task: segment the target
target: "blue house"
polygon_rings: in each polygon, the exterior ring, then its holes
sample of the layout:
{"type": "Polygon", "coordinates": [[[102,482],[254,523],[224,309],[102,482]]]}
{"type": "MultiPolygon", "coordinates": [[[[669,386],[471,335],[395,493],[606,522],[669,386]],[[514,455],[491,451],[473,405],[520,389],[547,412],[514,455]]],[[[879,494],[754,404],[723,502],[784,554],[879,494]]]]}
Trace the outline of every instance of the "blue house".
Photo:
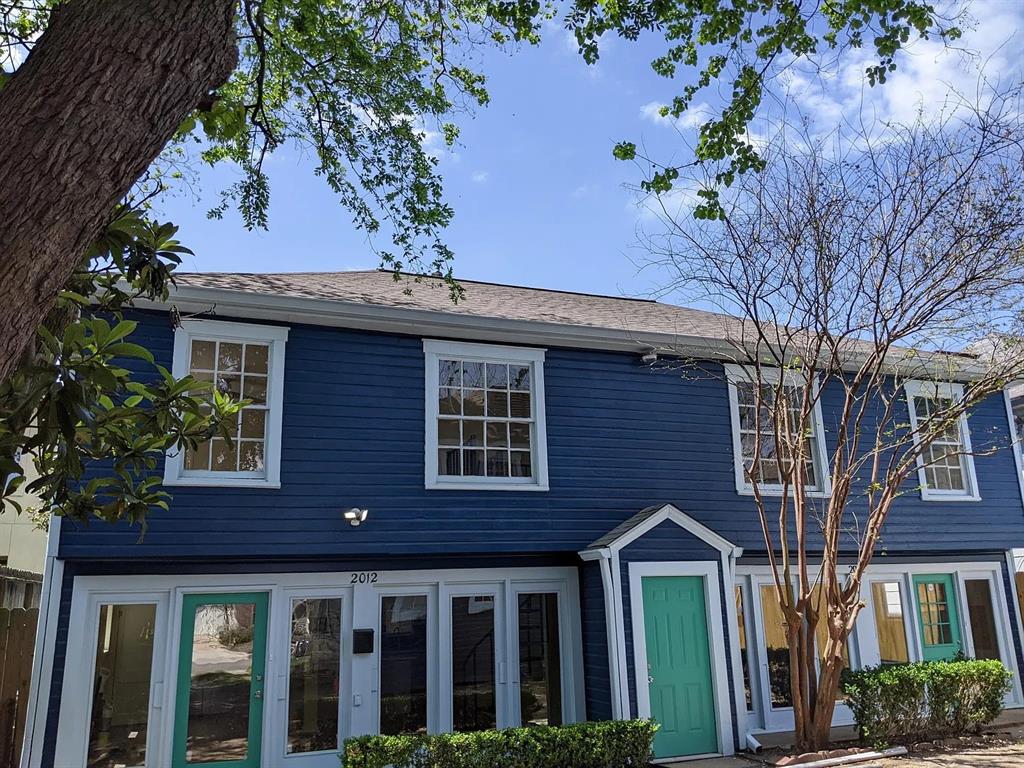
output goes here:
{"type": "MultiPolygon", "coordinates": [[[[655,302],[466,282],[466,298],[455,305],[439,280],[394,280],[388,272],[182,275],[170,303],[139,308],[139,339],[176,375],[190,373],[246,400],[233,443],[220,440],[167,458],[163,477],[174,498],[169,513],[153,513],[145,536],[127,525],[53,523],[24,766],[181,768],[187,766],[334,768],[342,739],[357,734],[463,730],[653,715],[661,724],[655,747],[659,759],[729,754],[792,726],[787,649],[750,488],[746,484],[742,369],[723,363],[732,318],[655,302]],[[705,361],[699,376],[644,360],[646,350],[670,344],[705,361]]],[[[1002,660],[1015,674],[1007,705],[1023,706],[1020,613],[1009,550],[1024,546],[1024,514],[1018,456],[1007,448],[921,471],[921,488],[899,498],[864,586],[864,607],[848,649],[851,666],[966,655],[1002,660]]],[[[1013,440],[1010,401],[997,396],[979,405],[950,441],[1013,440]]],[[[825,391],[813,437],[818,463],[835,431],[837,396],[825,391]]],[[[908,399],[935,397],[924,386],[907,390],[908,399]]],[[[814,493],[829,493],[820,463],[814,493]]],[[[840,703],[836,724],[852,719],[840,703]]]]}

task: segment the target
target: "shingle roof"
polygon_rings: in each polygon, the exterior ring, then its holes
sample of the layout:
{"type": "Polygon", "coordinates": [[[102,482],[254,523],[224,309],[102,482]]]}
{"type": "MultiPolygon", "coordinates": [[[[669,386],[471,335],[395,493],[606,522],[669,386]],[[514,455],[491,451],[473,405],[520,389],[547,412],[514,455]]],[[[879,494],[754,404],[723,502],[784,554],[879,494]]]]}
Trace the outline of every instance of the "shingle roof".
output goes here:
{"type": "Polygon", "coordinates": [[[413,309],[464,316],[550,323],[643,333],[722,339],[738,333],[739,320],[728,315],[677,306],[647,299],[616,297],[461,280],[466,296],[456,304],[452,302],[447,284],[438,278],[408,276],[396,281],[392,272],[383,270],[304,273],[178,273],[175,280],[180,287],[214,288],[245,293],[307,298],[352,303],[413,309]]]}
{"type": "Polygon", "coordinates": [[[607,533],[591,543],[584,549],[588,550],[595,550],[603,548],[610,545],[664,508],[665,504],[659,504],[645,508],[620,524],[607,533]]]}

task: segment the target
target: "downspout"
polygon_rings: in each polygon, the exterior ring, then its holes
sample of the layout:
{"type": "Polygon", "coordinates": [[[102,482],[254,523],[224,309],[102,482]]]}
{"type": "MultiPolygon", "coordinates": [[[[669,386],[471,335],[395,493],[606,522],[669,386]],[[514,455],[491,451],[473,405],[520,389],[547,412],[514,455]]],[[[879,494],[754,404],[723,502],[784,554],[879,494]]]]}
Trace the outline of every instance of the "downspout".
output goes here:
{"type": "Polygon", "coordinates": [[[43,740],[45,729],[53,667],[54,651],[64,565],[57,557],[59,546],[62,518],[52,514],[49,523],[42,585],[29,693],[26,711],[26,718],[20,765],[26,768],[37,768],[41,765],[43,740]]]}
{"type": "Polygon", "coordinates": [[[621,618],[617,615],[611,565],[611,551],[607,548],[598,549],[600,571],[602,580],[606,621],[607,643],[609,666],[609,679],[612,713],[612,719],[617,720],[623,719],[619,693],[620,687],[621,671],[619,667],[618,647],[618,628],[621,618]]]}

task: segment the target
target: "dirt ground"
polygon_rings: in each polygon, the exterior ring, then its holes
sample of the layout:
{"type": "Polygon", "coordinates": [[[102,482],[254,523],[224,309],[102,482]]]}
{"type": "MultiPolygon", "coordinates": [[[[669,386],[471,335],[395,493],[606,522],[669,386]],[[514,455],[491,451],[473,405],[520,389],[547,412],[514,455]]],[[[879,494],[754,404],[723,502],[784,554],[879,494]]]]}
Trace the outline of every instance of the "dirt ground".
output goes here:
{"type": "Polygon", "coordinates": [[[1001,730],[982,739],[975,739],[957,743],[944,743],[932,748],[920,746],[913,748],[910,754],[904,757],[884,760],[877,764],[889,768],[958,768],[963,765],[973,768],[1007,768],[1011,767],[1024,768],[1024,727],[1016,727],[1005,731],[1001,730]]]}

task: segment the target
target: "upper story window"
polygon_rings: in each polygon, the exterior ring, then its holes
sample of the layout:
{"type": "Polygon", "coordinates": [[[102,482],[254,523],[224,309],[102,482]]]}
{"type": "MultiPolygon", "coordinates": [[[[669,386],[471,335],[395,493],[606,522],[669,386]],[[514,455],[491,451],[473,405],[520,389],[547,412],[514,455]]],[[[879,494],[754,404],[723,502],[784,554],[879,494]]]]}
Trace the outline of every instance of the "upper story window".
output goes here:
{"type": "Polygon", "coordinates": [[[1006,402],[1013,446],[1013,452],[1017,471],[1022,493],[1024,496],[1024,381],[1016,381],[1006,387],[1004,394],[1006,402]]]}
{"type": "Polygon", "coordinates": [[[543,372],[544,351],[536,349],[424,340],[426,368],[426,411],[425,482],[427,488],[459,488],[517,490],[547,490],[547,478],[543,372]]]}
{"type": "Polygon", "coordinates": [[[165,485],[216,485],[280,487],[280,452],[285,344],[288,328],[207,320],[187,320],[175,332],[173,372],[176,377],[191,376],[200,380],[212,382],[217,390],[234,398],[250,401],[239,413],[231,428],[232,442],[217,437],[201,445],[194,451],[175,451],[168,455],[165,467],[165,485]]]}
{"type": "Polygon", "coordinates": [[[916,431],[921,428],[932,437],[918,458],[919,477],[922,498],[928,500],[979,500],[979,496],[966,414],[961,416],[938,431],[925,426],[929,419],[935,419],[935,428],[946,420],[941,414],[963,396],[963,385],[941,382],[911,381],[906,384],[906,390],[911,429],[916,443],[922,436],[916,431]]]}
{"type": "MultiPolygon", "coordinates": [[[[777,446],[774,402],[778,393],[782,392],[786,399],[786,417],[784,428],[794,429],[799,412],[804,383],[794,375],[791,383],[783,378],[784,372],[778,369],[761,368],[760,377],[753,369],[738,365],[726,365],[731,410],[737,492],[752,495],[754,481],[763,495],[779,495],[783,488],[783,475],[788,469],[786,446],[777,446]]],[[[820,405],[816,399],[814,406],[811,426],[805,438],[805,485],[808,495],[827,496],[830,491],[820,405]]],[[[797,439],[794,433],[787,443],[797,439]]]]}

